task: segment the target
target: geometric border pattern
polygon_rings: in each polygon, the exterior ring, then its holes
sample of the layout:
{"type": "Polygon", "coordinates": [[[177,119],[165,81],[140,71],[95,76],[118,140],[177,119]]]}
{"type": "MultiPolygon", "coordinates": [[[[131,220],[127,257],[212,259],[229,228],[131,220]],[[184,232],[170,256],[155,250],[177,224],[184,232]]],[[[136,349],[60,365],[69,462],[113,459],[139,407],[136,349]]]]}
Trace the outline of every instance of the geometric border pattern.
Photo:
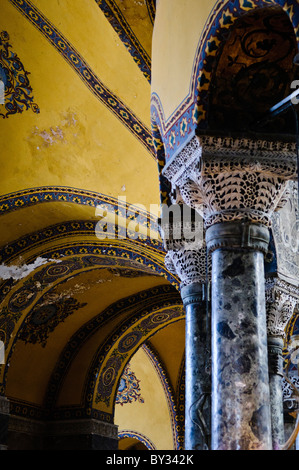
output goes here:
{"type": "MultiPolygon", "coordinates": [[[[151,78],[151,60],[147,53],[142,46],[117,6],[113,0],[95,0],[100,9],[101,9],[111,25],[120,38],[123,43],[142,72],[147,80],[150,82],[151,78]]],[[[148,11],[153,11],[149,9],[149,5],[147,5],[148,11]]]]}

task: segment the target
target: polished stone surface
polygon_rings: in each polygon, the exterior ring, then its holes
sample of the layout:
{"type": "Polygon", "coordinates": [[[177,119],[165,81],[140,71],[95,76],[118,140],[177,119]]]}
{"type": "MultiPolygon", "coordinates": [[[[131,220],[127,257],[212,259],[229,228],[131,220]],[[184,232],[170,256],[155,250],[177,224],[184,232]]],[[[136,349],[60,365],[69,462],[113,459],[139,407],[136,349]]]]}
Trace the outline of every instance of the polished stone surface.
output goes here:
{"type": "Polygon", "coordinates": [[[181,291],[186,313],[186,334],[185,393],[185,450],[210,450],[210,435],[211,431],[210,416],[211,403],[210,348],[209,304],[203,296],[201,284],[193,284],[183,288],[181,291]]]}
{"type": "Polygon", "coordinates": [[[264,272],[264,261],[262,252],[237,249],[231,251],[224,248],[215,250],[212,255],[212,450],[267,450],[272,448],[271,437],[271,421],[268,364],[264,272]]]}

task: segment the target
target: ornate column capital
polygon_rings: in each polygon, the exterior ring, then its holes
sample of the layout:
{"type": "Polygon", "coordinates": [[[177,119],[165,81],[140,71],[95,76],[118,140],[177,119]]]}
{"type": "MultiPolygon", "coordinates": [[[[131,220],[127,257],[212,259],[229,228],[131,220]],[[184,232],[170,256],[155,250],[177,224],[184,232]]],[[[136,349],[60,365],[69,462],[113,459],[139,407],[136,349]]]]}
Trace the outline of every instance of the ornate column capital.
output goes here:
{"type": "Polygon", "coordinates": [[[181,282],[180,287],[182,288],[195,283],[203,284],[206,283],[210,274],[210,258],[207,254],[205,246],[197,249],[186,245],[177,250],[172,250],[168,251],[165,257],[165,267],[171,272],[179,277],[181,282]]]}
{"type": "Polygon", "coordinates": [[[279,208],[283,199],[287,181],[296,178],[297,174],[296,163],[296,142],[274,141],[267,138],[263,140],[259,139],[239,137],[225,137],[220,135],[204,134],[193,138],[177,156],[164,167],[163,174],[180,193],[184,202],[192,207],[203,216],[206,228],[217,223],[241,220],[270,226],[272,213],[279,208]]]}
{"type": "Polygon", "coordinates": [[[296,306],[299,302],[299,288],[291,285],[277,278],[266,280],[265,299],[266,297],[266,308],[267,328],[268,336],[275,336],[283,338],[286,326],[293,314],[296,306]]]}
{"type": "Polygon", "coordinates": [[[166,214],[162,213],[162,217],[159,223],[160,233],[163,240],[164,246],[167,251],[164,263],[168,270],[179,277],[181,281],[181,288],[194,283],[205,283],[207,279],[207,264],[208,256],[206,251],[204,230],[202,218],[192,209],[184,204],[174,204],[170,209],[166,209],[166,214]]]}

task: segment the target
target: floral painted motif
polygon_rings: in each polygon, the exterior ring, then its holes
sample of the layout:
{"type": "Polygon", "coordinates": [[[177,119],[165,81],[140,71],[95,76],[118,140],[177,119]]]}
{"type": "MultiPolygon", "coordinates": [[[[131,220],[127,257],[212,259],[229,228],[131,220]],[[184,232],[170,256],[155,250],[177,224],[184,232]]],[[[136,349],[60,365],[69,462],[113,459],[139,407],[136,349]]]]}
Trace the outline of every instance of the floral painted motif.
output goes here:
{"type": "Polygon", "coordinates": [[[134,400],[140,403],[144,403],[144,399],[141,397],[140,382],[136,377],[134,373],[130,368],[130,365],[127,365],[120,380],[119,389],[116,398],[116,404],[122,405],[126,403],[132,403],[134,400]]]}
{"type": "Polygon", "coordinates": [[[40,110],[37,104],[33,102],[32,89],[28,78],[29,72],[25,71],[23,64],[17,55],[11,49],[12,46],[9,43],[9,35],[5,30],[0,33],[0,80],[4,85],[4,104],[0,104],[0,116],[7,118],[11,115],[18,113],[22,113],[25,110],[31,109],[34,113],[38,114],[40,110]]]}

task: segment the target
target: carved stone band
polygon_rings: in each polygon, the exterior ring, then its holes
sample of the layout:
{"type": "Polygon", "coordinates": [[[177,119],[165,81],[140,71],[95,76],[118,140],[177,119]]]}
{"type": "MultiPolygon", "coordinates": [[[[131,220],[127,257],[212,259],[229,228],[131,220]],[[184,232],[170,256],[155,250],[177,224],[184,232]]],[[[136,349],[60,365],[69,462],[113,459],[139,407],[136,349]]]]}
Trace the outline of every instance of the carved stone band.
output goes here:
{"type": "Polygon", "coordinates": [[[248,250],[250,249],[261,251],[266,254],[268,251],[268,247],[270,239],[270,234],[268,229],[264,225],[258,224],[253,224],[246,222],[226,222],[228,223],[215,224],[208,228],[206,232],[206,241],[207,249],[211,252],[219,248],[226,248],[232,250],[237,249],[235,248],[248,250]]]}
{"type": "Polygon", "coordinates": [[[297,175],[296,160],[296,144],[288,142],[276,142],[268,140],[258,140],[239,138],[230,138],[204,135],[192,139],[181,153],[176,156],[163,170],[163,174],[179,192],[183,201],[201,214],[207,227],[217,223],[238,220],[245,220],[270,226],[272,214],[279,206],[281,200],[284,196],[287,181],[296,179],[297,175]]]}

